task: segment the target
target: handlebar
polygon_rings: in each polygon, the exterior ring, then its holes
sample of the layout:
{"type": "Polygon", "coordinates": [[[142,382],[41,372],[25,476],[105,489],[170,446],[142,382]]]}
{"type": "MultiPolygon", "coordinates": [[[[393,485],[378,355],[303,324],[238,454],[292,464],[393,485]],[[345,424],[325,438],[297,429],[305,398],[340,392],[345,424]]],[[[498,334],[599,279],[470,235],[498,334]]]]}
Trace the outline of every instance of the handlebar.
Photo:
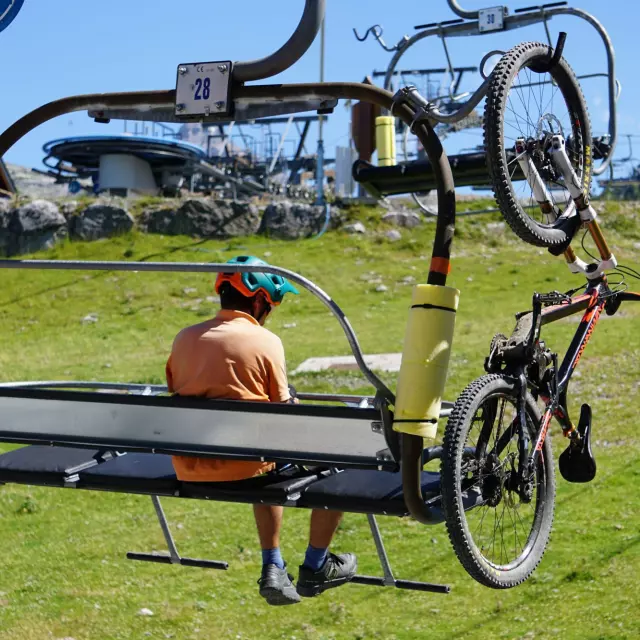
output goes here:
{"type": "Polygon", "coordinates": [[[289,68],[302,57],[312,44],[324,20],[326,0],[305,0],[304,12],[296,29],[287,42],[279,49],[269,56],[256,60],[244,62],[235,62],[233,70],[233,76],[235,80],[242,83],[255,80],[260,80],[274,76],[289,68]]]}

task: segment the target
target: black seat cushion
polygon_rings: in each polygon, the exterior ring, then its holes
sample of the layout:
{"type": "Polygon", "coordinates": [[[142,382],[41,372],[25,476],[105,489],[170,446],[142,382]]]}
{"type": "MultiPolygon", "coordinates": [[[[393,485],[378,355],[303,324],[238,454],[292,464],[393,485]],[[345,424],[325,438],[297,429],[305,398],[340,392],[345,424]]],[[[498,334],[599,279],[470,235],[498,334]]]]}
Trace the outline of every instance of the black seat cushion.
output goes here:
{"type": "Polygon", "coordinates": [[[170,455],[139,453],[127,453],[83,472],[79,474],[78,488],[135,493],[166,495],[176,495],[180,484],[176,477],[170,455]]]}
{"type": "MultiPolygon", "coordinates": [[[[401,516],[409,514],[403,499],[401,474],[371,470],[347,470],[330,476],[312,485],[303,493],[298,506],[310,508],[323,508],[353,512],[385,514],[401,516]]],[[[440,474],[431,472],[422,472],[422,490],[426,499],[437,497],[440,493],[440,474]]]]}
{"type": "Polygon", "coordinates": [[[226,501],[254,503],[285,504],[297,498],[303,487],[323,476],[321,472],[301,471],[294,467],[280,472],[238,481],[211,483],[180,482],[176,477],[170,455],[139,453],[129,453],[81,473],[78,488],[176,496],[180,497],[226,501]]]}
{"type": "Polygon", "coordinates": [[[89,449],[33,445],[14,450],[0,455],[0,482],[52,486],[64,486],[68,475],[67,471],[85,463],[93,462],[98,451],[89,449]]]}
{"type": "Polygon", "coordinates": [[[292,466],[283,470],[248,479],[229,482],[207,483],[181,482],[180,496],[194,498],[224,501],[283,505],[288,504],[292,506],[299,498],[302,490],[326,476],[328,471],[319,469],[313,470],[304,470],[292,466]]]}

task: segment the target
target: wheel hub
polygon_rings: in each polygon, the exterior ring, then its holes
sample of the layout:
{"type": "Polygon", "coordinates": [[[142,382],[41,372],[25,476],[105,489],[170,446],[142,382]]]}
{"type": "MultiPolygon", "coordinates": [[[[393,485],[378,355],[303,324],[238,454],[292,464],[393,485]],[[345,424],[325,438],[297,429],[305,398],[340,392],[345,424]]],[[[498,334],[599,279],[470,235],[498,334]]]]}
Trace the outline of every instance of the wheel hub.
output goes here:
{"type": "Polygon", "coordinates": [[[504,479],[500,462],[496,454],[492,453],[488,457],[483,471],[484,479],[482,486],[482,496],[484,501],[491,507],[495,507],[501,502],[503,491],[504,479]]]}

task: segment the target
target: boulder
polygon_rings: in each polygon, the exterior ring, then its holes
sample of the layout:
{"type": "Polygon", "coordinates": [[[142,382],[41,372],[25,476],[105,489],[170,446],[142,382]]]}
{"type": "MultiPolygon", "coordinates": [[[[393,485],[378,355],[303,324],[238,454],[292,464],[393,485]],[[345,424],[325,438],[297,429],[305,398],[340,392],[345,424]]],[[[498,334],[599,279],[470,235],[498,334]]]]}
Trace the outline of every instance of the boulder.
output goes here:
{"type": "Polygon", "coordinates": [[[93,240],[111,237],[125,233],[131,230],[134,224],[134,219],[125,209],[116,202],[105,201],[96,203],[89,206],[78,215],[70,218],[70,230],[72,235],[83,240],[93,240]]]}
{"type": "Polygon", "coordinates": [[[194,237],[215,237],[220,238],[251,235],[256,233],[260,224],[260,215],[256,206],[247,202],[235,202],[223,200],[194,199],[187,200],[175,211],[170,208],[157,207],[143,211],[139,223],[142,229],[151,233],[159,233],[169,235],[186,235],[194,237]]]}
{"type": "Polygon", "coordinates": [[[29,253],[51,248],[61,239],[67,236],[67,222],[55,204],[45,200],[35,200],[8,213],[2,213],[3,224],[0,233],[0,246],[6,255],[11,256],[25,253],[29,253]]]}
{"type": "Polygon", "coordinates": [[[75,215],[80,207],[80,202],[73,200],[69,201],[63,201],[58,204],[60,211],[68,222],[72,216],[75,215]]]}
{"type": "MultiPolygon", "coordinates": [[[[324,228],[326,221],[326,212],[324,206],[296,203],[292,203],[288,201],[273,202],[265,209],[259,232],[274,238],[287,239],[297,239],[316,235],[324,228]]],[[[339,227],[342,221],[339,210],[335,207],[330,207],[329,229],[339,227]]]]}
{"type": "Polygon", "coordinates": [[[6,199],[0,198],[0,255],[3,255],[7,253],[6,249],[6,245],[8,237],[8,227],[11,214],[11,201],[6,199]]]}
{"type": "Polygon", "coordinates": [[[385,234],[385,236],[389,241],[394,242],[402,239],[402,235],[398,230],[392,229],[393,230],[388,230],[385,234]]]}
{"type": "Polygon", "coordinates": [[[382,219],[385,222],[398,226],[408,228],[412,228],[416,227],[422,223],[422,217],[416,213],[411,211],[393,211],[384,215],[382,219]]]}
{"type": "Polygon", "coordinates": [[[161,206],[155,206],[143,210],[138,220],[138,225],[142,232],[166,235],[171,235],[171,227],[176,215],[175,209],[161,206]]]}
{"type": "Polygon", "coordinates": [[[366,234],[366,229],[363,223],[359,221],[349,224],[344,226],[344,231],[351,234],[366,234]]]}

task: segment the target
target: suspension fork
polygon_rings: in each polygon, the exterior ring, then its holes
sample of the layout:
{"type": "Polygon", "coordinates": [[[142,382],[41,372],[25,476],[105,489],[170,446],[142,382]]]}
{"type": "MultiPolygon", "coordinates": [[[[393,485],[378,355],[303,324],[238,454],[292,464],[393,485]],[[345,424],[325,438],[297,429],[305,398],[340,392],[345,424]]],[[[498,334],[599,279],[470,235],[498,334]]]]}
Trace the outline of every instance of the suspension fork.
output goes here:
{"type": "MultiPolygon", "coordinates": [[[[519,389],[518,408],[518,452],[519,456],[518,465],[518,469],[523,470],[528,469],[528,454],[530,441],[527,426],[526,403],[526,399],[528,387],[524,367],[520,372],[518,378],[519,389]]],[[[519,481],[519,489],[521,493],[525,492],[529,474],[523,475],[521,470],[519,481]]]]}

